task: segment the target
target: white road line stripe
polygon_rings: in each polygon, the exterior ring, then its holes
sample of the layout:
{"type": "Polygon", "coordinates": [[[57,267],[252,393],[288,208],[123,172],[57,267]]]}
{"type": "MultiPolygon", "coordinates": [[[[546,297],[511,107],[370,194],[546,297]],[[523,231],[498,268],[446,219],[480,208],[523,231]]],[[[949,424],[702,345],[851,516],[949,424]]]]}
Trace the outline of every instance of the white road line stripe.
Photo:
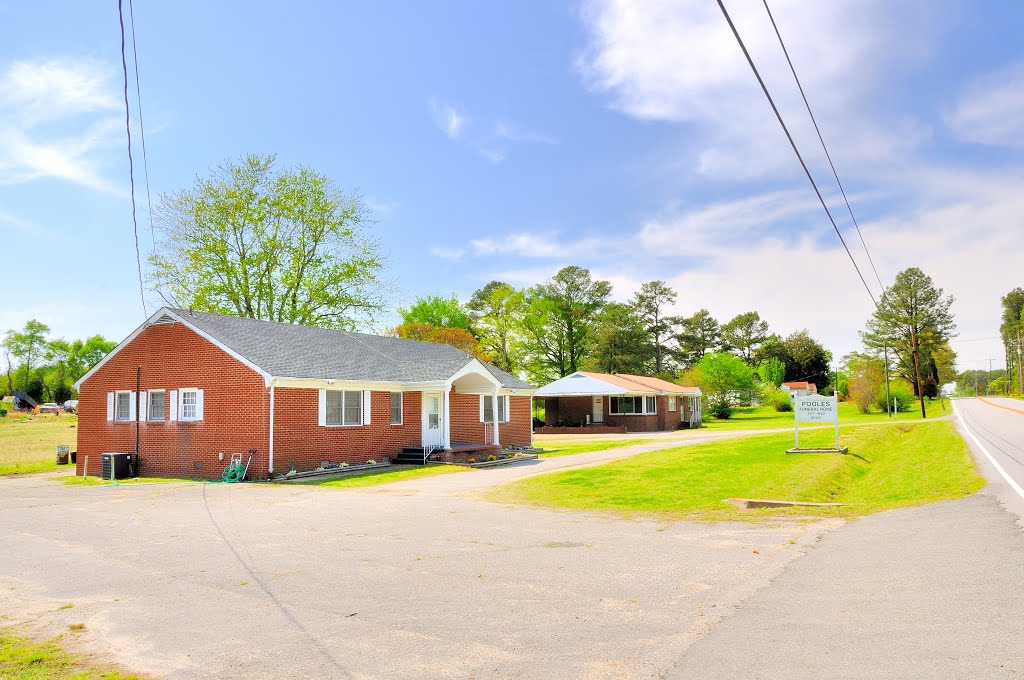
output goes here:
{"type": "Polygon", "coordinates": [[[954,411],[967,433],[977,445],[1000,474],[1016,493],[1024,500],[1024,489],[1008,474],[971,430],[961,415],[955,401],[952,403],[954,411]]]}

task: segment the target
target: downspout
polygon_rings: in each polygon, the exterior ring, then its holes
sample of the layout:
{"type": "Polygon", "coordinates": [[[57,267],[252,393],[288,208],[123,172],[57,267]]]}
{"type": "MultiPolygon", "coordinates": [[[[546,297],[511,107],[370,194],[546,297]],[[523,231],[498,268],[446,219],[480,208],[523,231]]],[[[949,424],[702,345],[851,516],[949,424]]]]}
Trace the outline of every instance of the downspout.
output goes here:
{"type": "Polygon", "coordinates": [[[268,477],[274,472],[274,423],[275,401],[275,384],[273,379],[270,384],[269,428],[268,465],[268,477]]]}
{"type": "Polygon", "coordinates": [[[534,398],[532,393],[530,397],[529,424],[530,422],[530,448],[533,449],[534,447],[534,398]]]}

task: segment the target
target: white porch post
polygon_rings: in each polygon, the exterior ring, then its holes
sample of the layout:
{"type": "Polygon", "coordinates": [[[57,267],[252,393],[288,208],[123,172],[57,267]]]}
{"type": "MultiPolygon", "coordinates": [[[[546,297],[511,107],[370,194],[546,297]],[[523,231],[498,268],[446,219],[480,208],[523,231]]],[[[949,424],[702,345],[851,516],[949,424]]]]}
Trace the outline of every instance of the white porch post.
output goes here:
{"type": "Polygon", "coordinates": [[[451,448],[450,415],[450,396],[451,386],[446,384],[446,388],[442,396],[443,406],[442,446],[447,449],[451,448]]]}
{"type": "Polygon", "coordinates": [[[498,389],[496,386],[492,391],[491,398],[492,406],[493,428],[493,444],[500,447],[499,428],[498,399],[498,389]]]}
{"type": "Polygon", "coordinates": [[[268,474],[274,471],[274,421],[275,399],[275,387],[273,381],[270,386],[269,422],[268,474]]]}

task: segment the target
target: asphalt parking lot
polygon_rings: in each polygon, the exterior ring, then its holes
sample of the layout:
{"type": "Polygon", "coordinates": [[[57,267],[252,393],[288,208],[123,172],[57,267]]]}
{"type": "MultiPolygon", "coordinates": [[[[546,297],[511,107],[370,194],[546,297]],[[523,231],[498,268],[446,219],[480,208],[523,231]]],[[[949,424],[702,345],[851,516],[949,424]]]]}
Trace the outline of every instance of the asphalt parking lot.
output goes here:
{"type": "Polygon", "coordinates": [[[0,480],[0,534],[6,538],[0,556],[0,613],[42,635],[65,632],[72,622],[86,625],[70,644],[131,669],[161,677],[276,678],[299,677],[407,678],[650,678],[663,676],[696,638],[777,574],[837,523],[705,524],[635,520],[491,504],[474,498],[474,489],[535,471],[508,468],[443,476],[360,490],[261,485],[147,484],[100,487],[67,486],[41,475],[0,480]]]}

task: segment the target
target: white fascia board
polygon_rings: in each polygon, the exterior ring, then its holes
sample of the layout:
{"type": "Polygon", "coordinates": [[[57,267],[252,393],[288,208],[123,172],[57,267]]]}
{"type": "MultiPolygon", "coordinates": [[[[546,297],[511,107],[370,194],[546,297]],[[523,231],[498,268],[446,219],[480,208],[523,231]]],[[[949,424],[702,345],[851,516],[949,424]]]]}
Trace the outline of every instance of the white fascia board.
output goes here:
{"type": "Polygon", "coordinates": [[[447,383],[451,384],[460,378],[469,375],[478,375],[494,386],[500,388],[504,388],[499,379],[495,376],[476,358],[472,358],[465,366],[448,378],[447,383]]]}
{"type": "Polygon", "coordinates": [[[269,386],[271,378],[269,373],[253,363],[188,321],[188,319],[177,314],[167,307],[162,307],[152,315],[92,368],[74,384],[75,390],[80,390],[82,384],[114,356],[137,337],[142,331],[154,324],[155,320],[167,315],[188,328],[264,378],[265,385],[269,386]]]}
{"type": "Polygon", "coordinates": [[[332,390],[361,391],[365,390],[387,392],[445,391],[447,387],[444,381],[405,382],[391,381],[369,381],[338,379],[321,379],[274,376],[270,379],[276,387],[298,389],[328,389],[332,390]]]}
{"type": "Polygon", "coordinates": [[[575,373],[541,387],[535,391],[534,395],[538,397],[557,397],[603,395],[613,396],[633,394],[632,390],[593,377],[575,373]]]}

